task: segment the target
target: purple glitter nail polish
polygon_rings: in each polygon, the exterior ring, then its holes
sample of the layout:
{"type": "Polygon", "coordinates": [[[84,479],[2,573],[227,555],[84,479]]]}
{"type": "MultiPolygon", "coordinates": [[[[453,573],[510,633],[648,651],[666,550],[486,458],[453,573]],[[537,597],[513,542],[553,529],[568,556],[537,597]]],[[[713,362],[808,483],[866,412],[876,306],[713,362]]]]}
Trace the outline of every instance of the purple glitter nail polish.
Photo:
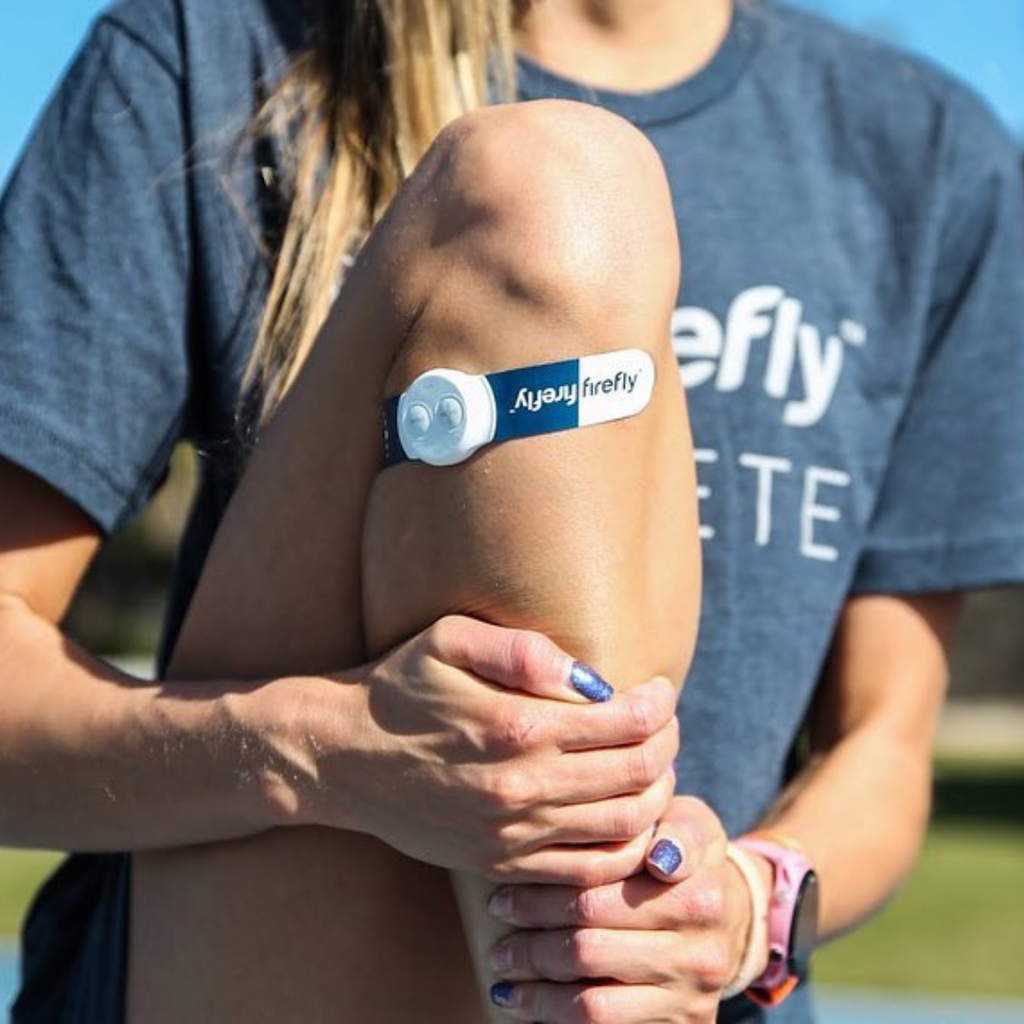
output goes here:
{"type": "Polygon", "coordinates": [[[570,683],[575,690],[589,700],[595,702],[606,702],[614,695],[614,688],[596,672],[587,666],[579,662],[573,662],[570,674],[570,683]]]}
{"type": "Polygon", "coordinates": [[[493,985],[490,990],[490,999],[496,1006],[508,1007],[513,1004],[513,994],[514,986],[508,982],[500,982],[493,985]]]}
{"type": "Polygon", "coordinates": [[[682,863],[683,858],[679,847],[669,839],[661,839],[655,845],[648,858],[650,862],[666,875],[670,875],[676,872],[682,863]]]}

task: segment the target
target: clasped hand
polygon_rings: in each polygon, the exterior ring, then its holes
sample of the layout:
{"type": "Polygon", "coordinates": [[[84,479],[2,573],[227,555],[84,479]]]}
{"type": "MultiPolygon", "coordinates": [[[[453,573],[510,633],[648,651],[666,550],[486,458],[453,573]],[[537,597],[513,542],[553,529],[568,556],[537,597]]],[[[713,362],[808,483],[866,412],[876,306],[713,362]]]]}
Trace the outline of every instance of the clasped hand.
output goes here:
{"type": "Polygon", "coordinates": [[[516,929],[492,949],[492,968],[503,981],[494,987],[494,999],[514,1018],[548,1024],[658,1024],[714,1024],[722,992],[736,974],[749,928],[749,898],[742,877],[725,857],[726,839],[719,820],[707,806],[694,798],[676,797],[650,842],[646,872],[601,886],[581,887],[523,885],[499,887],[490,901],[490,913],[516,929]],[[666,838],[681,852],[679,867],[669,876],[655,866],[650,855],[666,838]]]}
{"type": "Polygon", "coordinates": [[[573,660],[543,635],[453,616],[445,618],[357,674],[344,701],[351,718],[331,730],[339,715],[336,683],[309,680],[311,707],[300,712],[304,728],[289,731],[316,733],[285,754],[295,781],[296,820],[367,832],[413,858],[447,868],[478,873],[496,881],[594,885],[624,877],[641,866],[651,827],[671,800],[678,739],[675,690],[666,679],[655,679],[601,704],[588,701],[569,683],[573,660]]]}
{"type": "Polygon", "coordinates": [[[329,738],[320,736],[304,799],[308,815],[318,823],[368,832],[416,860],[482,874],[500,884],[489,909],[515,930],[493,950],[497,1000],[517,1019],[547,1022],[713,1022],[722,989],[734,975],[746,937],[750,909],[743,881],[725,859],[726,836],[715,814],[697,799],[673,797],[678,736],[675,689],[665,679],[654,679],[602,703],[590,703],[570,685],[571,658],[544,636],[452,616],[439,622],[369,666],[357,678],[359,719],[332,755],[329,738]],[[666,838],[682,856],[669,875],[650,854],[666,838]]]}

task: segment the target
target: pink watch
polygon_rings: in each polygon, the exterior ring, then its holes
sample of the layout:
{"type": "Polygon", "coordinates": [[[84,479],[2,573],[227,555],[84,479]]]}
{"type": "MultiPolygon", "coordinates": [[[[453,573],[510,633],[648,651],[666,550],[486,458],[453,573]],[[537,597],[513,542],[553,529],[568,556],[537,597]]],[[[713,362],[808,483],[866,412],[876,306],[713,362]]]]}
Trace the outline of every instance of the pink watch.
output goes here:
{"type": "Polygon", "coordinates": [[[767,922],[769,951],[768,964],[763,974],[750,985],[745,994],[760,1005],[775,1006],[782,1002],[806,976],[809,958],[816,944],[817,934],[819,893],[817,877],[799,846],[786,836],[770,832],[755,832],[736,839],[736,845],[764,857],[773,867],[773,887],[769,902],[767,922]]]}

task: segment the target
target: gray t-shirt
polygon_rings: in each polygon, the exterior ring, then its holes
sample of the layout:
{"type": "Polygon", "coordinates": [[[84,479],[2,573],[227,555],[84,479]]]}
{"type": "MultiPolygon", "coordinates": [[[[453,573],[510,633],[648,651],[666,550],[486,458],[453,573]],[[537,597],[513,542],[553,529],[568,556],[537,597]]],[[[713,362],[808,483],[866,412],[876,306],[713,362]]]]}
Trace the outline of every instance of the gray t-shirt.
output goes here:
{"type": "MultiPolygon", "coordinates": [[[[698,653],[681,702],[680,789],[708,799],[733,833],[754,825],[785,781],[790,750],[819,677],[836,618],[849,594],[946,591],[1024,579],[1024,217],[1016,153],[987,110],[968,92],[925,63],[774,4],[740,2],[729,35],[711,64],[691,80],[654,94],[624,95],[584,88],[521,62],[523,97],[560,96],[600,103],[636,123],[660,150],[671,182],[683,250],[683,281],[671,329],[689,399],[698,465],[706,574],[698,653]]],[[[42,475],[112,531],[143,507],[163,473],[173,442],[188,436],[203,454],[202,489],[184,548],[175,606],[180,612],[233,483],[240,450],[233,414],[240,371],[252,340],[267,277],[258,249],[280,232],[282,205],[261,169],[275,164],[273,150],[237,141],[302,32],[287,0],[126,0],[102,18],[37,129],[0,209],[0,453],[42,475]]],[[[18,1020],[44,1021],[62,999],[75,1020],[118,1020],[125,859],[74,859],[39,901],[28,932],[34,944],[18,1020]]],[[[812,1019],[806,988],[771,1016],[781,1023],[812,1019]]],[[[763,1013],[736,999],[721,1019],[760,1020],[763,1013]]]]}
{"type": "Polygon", "coordinates": [[[850,593],[942,591],[1019,580],[1024,572],[1024,224],[1017,155],[987,110],[935,68],[802,14],[747,5],[711,66],[681,86],[641,98],[588,91],[530,66],[525,92],[592,100],[619,112],[643,129],[660,151],[672,184],[683,255],[683,281],[671,328],[690,407],[698,466],[706,582],[697,658],[682,698],[680,786],[709,796],[733,830],[751,827],[773,799],[785,772],[786,754],[816,684],[837,615],[850,593]]]}

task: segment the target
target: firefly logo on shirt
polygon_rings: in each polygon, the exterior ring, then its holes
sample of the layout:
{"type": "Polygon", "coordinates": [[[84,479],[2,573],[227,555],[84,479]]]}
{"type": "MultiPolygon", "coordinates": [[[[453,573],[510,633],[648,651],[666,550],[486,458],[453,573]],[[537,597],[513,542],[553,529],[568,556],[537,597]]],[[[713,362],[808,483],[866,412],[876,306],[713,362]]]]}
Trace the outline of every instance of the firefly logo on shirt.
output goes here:
{"type": "MultiPolygon", "coordinates": [[[[689,392],[705,385],[724,395],[753,387],[779,402],[779,418],[786,427],[819,429],[835,398],[846,361],[869,342],[866,327],[852,319],[842,319],[831,333],[804,321],[804,303],[773,284],[745,288],[734,297],[722,319],[698,306],[677,307],[671,318],[671,336],[682,382],[689,392]]],[[[700,537],[712,543],[727,522],[733,531],[749,529],[748,537],[758,549],[771,549],[788,542],[796,555],[815,562],[839,564],[853,533],[848,521],[853,512],[857,481],[850,467],[801,460],[799,443],[784,451],[761,451],[761,439],[736,430],[722,448],[698,447],[694,453],[698,468],[697,494],[701,510],[700,537]],[[719,490],[732,495],[742,511],[733,520],[719,503],[719,490]]]]}
{"type": "Polygon", "coordinates": [[[672,340],[684,387],[691,389],[712,381],[715,389],[723,393],[735,392],[748,383],[752,366],[764,366],[762,388],[769,397],[782,401],[781,420],[788,426],[804,428],[816,425],[829,410],[838,386],[847,352],[867,344],[867,328],[853,319],[843,319],[831,334],[803,321],[804,303],[773,284],[747,288],[734,298],[722,323],[712,312],[694,305],[675,309],[671,325],[672,340]]]}

